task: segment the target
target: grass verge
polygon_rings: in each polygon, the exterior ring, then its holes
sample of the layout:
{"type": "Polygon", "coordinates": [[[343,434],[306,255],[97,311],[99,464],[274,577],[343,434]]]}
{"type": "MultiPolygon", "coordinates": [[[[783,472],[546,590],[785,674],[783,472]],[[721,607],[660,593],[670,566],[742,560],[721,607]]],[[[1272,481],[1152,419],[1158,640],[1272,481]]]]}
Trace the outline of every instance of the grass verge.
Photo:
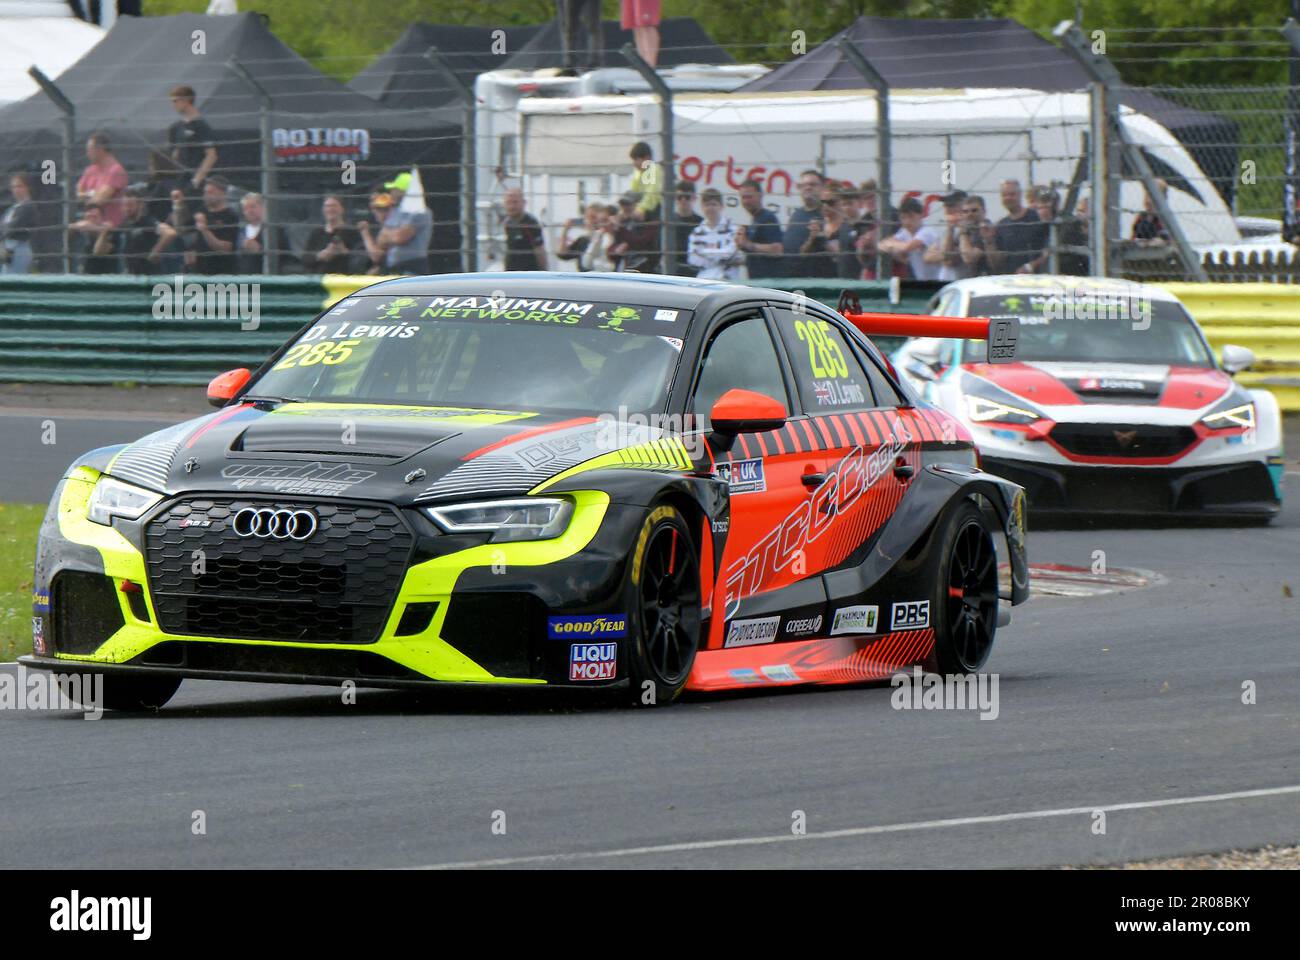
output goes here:
{"type": "Polygon", "coordinates": [[[0,661],[10,661],[22,654],[31,653],[31,617],[34,561],[39,528],[46,508],[40,505],[0,503],[0,661]]]}

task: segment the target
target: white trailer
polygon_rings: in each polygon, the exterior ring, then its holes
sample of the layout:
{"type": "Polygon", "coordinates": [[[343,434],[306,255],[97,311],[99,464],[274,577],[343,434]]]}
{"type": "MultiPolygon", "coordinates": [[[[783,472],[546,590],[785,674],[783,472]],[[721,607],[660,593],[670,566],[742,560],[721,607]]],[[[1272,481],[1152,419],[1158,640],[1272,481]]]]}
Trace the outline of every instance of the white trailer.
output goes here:
{"type": "MultiPolygon", "coordinates": [[[[500,197],[506,186],[525,186],[532,212],[551,228],[548,247],[553,250],[565,220],[578,215],[585,203],[595,200],[613,201],[626,188],[631,172],[628,151],[634,141],[623,136],[628,118],[606,117],[594,112],[574,127],[590,127],[577,135],[577,159],[557,152],[551,172],[532,184],[522,182],[522,112],[526,104],[546,102],[584,103],[606,99],[627,105],[635,98],[653,103],[646,81],[631,68],[606,68],[575,77],[563,77],[554,69],[535,71],[502,70],[481,74],[475,82],[476,108],[475,115],[478,258],[481,268],[491,268],[501,263],[503,236],[500,224],[500,197]],[[582,144],[600,143],[600,161],[593,157],[581,159],[582,144]],[[619,154],[612,164],[603,159],[619,154]]],[[[760,64],[718,65],[687,64],[664,69],[658,74],[675,94],[732,91],[767,73],[769,68],[760,64]]]]}
{"type": "MultiPolygon", "coordinates": [[[[941,223],[943,210],[938,198],[956,188],[981,195],[994,221],[1004,215],[998,195],[1002,180],[1055,185],[1062,197],[1084,158],[1090,102],[1087,93],[1048,93],[1019,89],[947,89],[943,90],[895,90],[891,98],[892,206],[907,196],[918,196],[927,207],[927,223],[941,223]]],[[[877,176],[876,103],[871,91],[783,94],[687,93],[674,97],[676,178],[721,190],[729,207],[738,208],[737,188],[745,178],[764,185],[768,204],[785,221],[801,201],[794,186],[802,169],[818,169],[836,180],[855,183],[877,176]]],[[[638,139],[657,144],[661,114],[655,97],[643,94],[521,99],[517,105],[517,175],[535,215],[554,228],[576,213],[584,199],[615,197],[629,182],[628,145],[638,139]]],[[[1155,120],[1124,107],[1121,119],[1130,138],[1195,192],[1170,188],[1168,199],[1191,244],[1231,243],[1241,239],[1232,215],[1215,188],[1178,140],[1155,120]]],[[[1141,182],[1125,180],[1121,192],[1121,234],[1127,237],[1133,215],[1144,206],[1141,182]]]]}

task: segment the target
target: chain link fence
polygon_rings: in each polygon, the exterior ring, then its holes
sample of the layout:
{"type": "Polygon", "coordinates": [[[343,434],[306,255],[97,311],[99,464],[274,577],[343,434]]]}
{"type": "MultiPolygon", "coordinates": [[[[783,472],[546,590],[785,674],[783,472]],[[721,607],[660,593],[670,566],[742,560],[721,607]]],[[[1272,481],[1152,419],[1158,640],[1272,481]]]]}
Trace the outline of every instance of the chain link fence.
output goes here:
{"type": "MultiPolygon", "coordinates": [[[[930,85],[934,56],[902,44],[882,62],[907,80],[876,93],[864,74],[852,89],[752,90],[767,67],[717,63],[687,66],[703,47],[661,51],[661,74],[672,89],[673,164],[664,166],[661,99],[624,67],[569,78],[550,71],[480,75],[474,110],[463,110],[464,85],[493,64],[479,49],[445,50],[441,72],[425,55],[407,54],[399,92],[404,104],[424,97],[429,107],[397,107],[368,100],[388,88],[371,76],[365,94],[329,82],[312,86],[310,111],[283,101],[285,90],[305,83],[298,57],[246,56],[242,65],[254,80],[200,104],[219,157],[205,181],[195,182],[195,160],[170,142],[165,110],[151,126],[130,110],[108,113],[92,104],[136,91],[105,88],[108,75],[59,78],[78,108],[72,122],[29,122],[22,105],[0,109],[0,154],[6,166],[0,225],[9,272],[389,273],[501,268],[660,271],[665,237],[671,237],[670,272],[732,278],[949,279],[1002,272],[1124,275],[1136,279],[1294,280],[1299,271],[1289,239],[1287,118],[1296,114],[1300,90],[1286,86],[1133,86],[1082,82],[1062,90],[930,85]],[[98,203],[86,141],[103,130],[130,187],[98,203]],[[650,145],[655,160],[638,174],[628,153],[638,141],[650,145]],[[256,106],[259,86],[271,99],[256,106]]],[[[237,71],[226,61],[172,66],[176,84],[237,71]]],[[[1023,58],[1045,55],[1039,37],[1007,49],[1023,58]]],[[[935,43],[957,28],[936,22],[935,43]]],[[[606,50],[606,65],[623,64],[621,52],[606,50]]],[[[164,64],[143,64],[141,74],[156,74],[164,64]]],[[[1019,83],[1035,81],[1031,61],[1019,83]]]]}

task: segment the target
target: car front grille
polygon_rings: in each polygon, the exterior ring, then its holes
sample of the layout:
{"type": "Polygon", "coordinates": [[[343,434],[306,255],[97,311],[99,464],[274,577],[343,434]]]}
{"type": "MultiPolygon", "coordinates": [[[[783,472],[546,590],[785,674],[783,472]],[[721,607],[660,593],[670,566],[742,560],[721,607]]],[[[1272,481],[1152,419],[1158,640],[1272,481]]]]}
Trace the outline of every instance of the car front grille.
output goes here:
{"type": "Polygon", "coordinates": [[[1051,431],[1051,438],[1068,453],[1080,456],[1143,459],[1156,459],[1177,456],[1196,441],[1196,433],[1191,427],[1146,425],[1058,423],[1051,431]]]}
{"type": "Polygon", "coordinates": [[[149,521],[145,530],[149,584],[160,628],[170,634],[315,643],[372,643],[382,632],[411,556],[413,536],[395,509],[379,505],[228,498],[193,499],[174,502],[149,521]],[[233,518],[244,508],[312,512],[318,520],[316,531],[304,539],[240,536],[234,529],[233,518]]]}

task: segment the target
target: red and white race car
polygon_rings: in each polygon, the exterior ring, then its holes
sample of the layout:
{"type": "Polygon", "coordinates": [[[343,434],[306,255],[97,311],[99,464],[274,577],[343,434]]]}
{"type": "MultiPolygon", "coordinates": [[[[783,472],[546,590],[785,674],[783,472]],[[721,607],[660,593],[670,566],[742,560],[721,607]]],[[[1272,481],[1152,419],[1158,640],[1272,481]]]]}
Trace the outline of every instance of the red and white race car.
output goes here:
{"type": "Polygon", "coordinates": [[[1043,276],[992,276],[955,281],[937,293],[932,312],[954,316],[1017,316],[1020,321],[1015,363],[992,365],[985,361],[985,345],[959,340],[911,338],[892,357],[898,369],[931,401],[959,418],[971,430],[986,469],[1026,487],[1031,509],[1039,513],[1208,514],[1269,520],[1280,510],[1283,463],[1281,420],[1277,400],[1266,390],[1249,390],[1231,379],[1256,359],[1248,348],[1227,345],[1218,361],[1200,328],[1175,296],[1156,287],[1118,280],[1043,276]]]}

